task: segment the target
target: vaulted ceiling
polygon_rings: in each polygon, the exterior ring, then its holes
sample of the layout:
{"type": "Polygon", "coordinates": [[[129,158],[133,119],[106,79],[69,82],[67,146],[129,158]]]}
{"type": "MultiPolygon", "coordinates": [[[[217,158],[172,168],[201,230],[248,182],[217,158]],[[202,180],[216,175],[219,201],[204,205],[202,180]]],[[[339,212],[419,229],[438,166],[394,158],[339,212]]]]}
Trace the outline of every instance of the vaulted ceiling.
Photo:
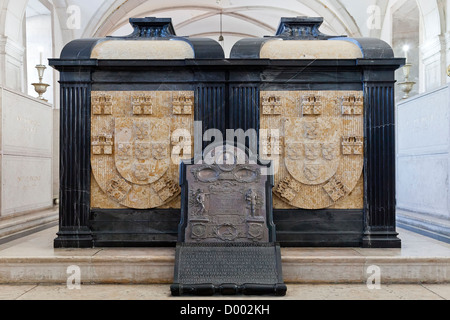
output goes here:
{"type": "Polygon", "coordinates": [[[238,40],[244,37],[261,37],[267,35],[274,35],[281,17],[306,16],[321,16],[326,20],[320,31],[329,34],[338,35],[361,36],[368,32],[365,21],[367,20],[367,6],[376,1],[372,0],[286,0],[275,2],[271,0],[156,0],[149,1],[142,0],[65,0],[67,6],[72,5],[80,6],[82,14],[81,29],[74,34],[74,38],[99,37],[110,35],[126,35],[132,31],[127,20],[131,17],[171,17],[178,36],[209,37],[217,40],[222,32],[225,40],[223,44],[226,51],[238,40]]]}

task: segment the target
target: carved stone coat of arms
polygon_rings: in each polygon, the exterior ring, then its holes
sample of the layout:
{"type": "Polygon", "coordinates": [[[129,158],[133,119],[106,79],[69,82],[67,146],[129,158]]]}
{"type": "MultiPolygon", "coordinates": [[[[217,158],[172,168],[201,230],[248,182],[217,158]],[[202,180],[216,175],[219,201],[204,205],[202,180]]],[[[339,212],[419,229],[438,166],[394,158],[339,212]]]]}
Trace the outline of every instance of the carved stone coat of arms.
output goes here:
{"type": "Polygon", "coordinates": [[[276,169],[274,194],[279,201],[274,200],[275,208],[285,208],[322,209],[340,205],[346,209],[352,209],[360,206],[362,201],[361,182],[364,160],[363,93],[358,91],[296,91],[291,92],[262,92],[262,110],[275,110],[264,104],[270,104],[272,100],[277,102],[277,112],[261,112],[261,131],[260,142],[262,159],[274,161],[277,165],[276,169]],[[348,201],[349,197],[356,188],[355,195],[348,201]]]}
{"type": "Polygon", "coordinates": [[[175,161],[177,157],[172,155],[172,150],[183,150],[186,158],[190,157],[193,126],[193,92],[93,92],[92,97],[91,137],[92,149],[91,154],[92,176],[92,188],[96,189],[91,198],[91,206],[101,208],[120,208],[124,207],[140,209],[147,209],[159,207],[166,205],[179,196],[180,192],[178,181],[179,162],[175,161]],[[180,128],[188,133],[186,138],[175,141],[173,132],[180,132],[180,128]],[[183,112],[179,112],[180,107],[183,112]]]}

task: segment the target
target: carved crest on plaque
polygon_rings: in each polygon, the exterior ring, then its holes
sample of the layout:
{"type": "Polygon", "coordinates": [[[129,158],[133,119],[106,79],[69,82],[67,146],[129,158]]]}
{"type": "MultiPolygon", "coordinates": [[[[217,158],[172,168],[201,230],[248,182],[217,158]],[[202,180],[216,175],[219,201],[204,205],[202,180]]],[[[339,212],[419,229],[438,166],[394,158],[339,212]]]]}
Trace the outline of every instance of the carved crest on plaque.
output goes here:
{"type": "MultiPolygon", "coordinates": [[[[172,161],[172,157],[177,155],[176,150],[172,150],[174,132],[183,132],[185,140],[191,143],[192,137],[185,134],[193,131],[193,92],[165,92],[121,91],[97,92],[93,91],[92,96],[92,105],[91,128],[92,144],[91,158],[92,176],[96,182],[94,186],[100,189],[94,193],[103,192],[109,200],[105,201],[103,197],[92,197],[91,205],[100,208],[117,208],[126,207],[140,209],[146,209],[155,208],[166,205],[176,198],[181,192],[179,185],[179,162],[172,161]],[[183,117],[173,113],[172,102],[178,99],[183,106],[181,114],[183,117]]],[[[178,157],[184,160],[183,155],[178,157]]]]}
{"type": "MultiPolygon", "coordinates": [[[[260,242],[267,241],[269,234],[269,227],[267,223],[267,197],[272,187],[268,185],[269,178],[262,170],[268,166],[250,161],[247,154],[243,162],[236,161],[241,157],[232,151],[235,147],[229,145],[217,147],[210,152],[205,152],[205,159],[214,159],[210,164],[186,164],[186,181],[182,184],[187,187],[185,207],[186,223],[186,241],[202,242],[203,240],[211,242],[260,242]]],[[[246,151],[241,151],[244,155],[246,151]]]]}
{"type": "Polygon", "coordinates": [[[169,168],[170,164],[170,158],[168,157],[170,144],[170,128],[166,121],[162,119],[148,118],[144,119],[140,118],[133,119],[123,118],[117,118],[115,121],[115,142],[117,150],[120,145],[128,144],[128,153],[129,157],[124,160],[123,154],[116,154],[115,159],[115,165],[120,174],[128,181],[135,184],[151,184],[163,177],[169,168]]]}
{"type": "Polygon", "coordinates": [[[285,166],[291,176],[296,180],[306,185],[317,185],[325,182],[335,175],[339,165],[340,158],[336,156],[330,156],[336,154],[335,150],[339,150],[339,143],[342,130],[342,125],[334,119],[319,119],[311,121],[305,118],[292,118],[285,122],[286,145],[285,166]],[[297,135],[298,128],[305,128],[305,135],[297,135]],[[334,130],[329,130],[330,125],[333,126],[334,130]]]}
{"type": "Polygon", "coordinates": [[[274,193],[282,202],[275,202],[275,206],[283,202],[290,206],[305,209],[322,209],[334,206],[344,199],[348,197],[358,184],[362,174],[364,161],[364,127],[363,122],[364,105],[362,92],[354,91],[279,91],[275,92],[261,92],[261,98],[269,97],[275,94],[282,97],[282,113],[276,116],[269,114],[264,114],[264,102],[260,103],[263,110],[260,120],[261,131],[279,131],[278,141],[282,141],[284,147],[278,155],[270,151],[270,142],[264,134],[260,134],[260,152],[262,159],[275,161],[279,161],[279,167],[275,175],[275,182],[274,193]]]}

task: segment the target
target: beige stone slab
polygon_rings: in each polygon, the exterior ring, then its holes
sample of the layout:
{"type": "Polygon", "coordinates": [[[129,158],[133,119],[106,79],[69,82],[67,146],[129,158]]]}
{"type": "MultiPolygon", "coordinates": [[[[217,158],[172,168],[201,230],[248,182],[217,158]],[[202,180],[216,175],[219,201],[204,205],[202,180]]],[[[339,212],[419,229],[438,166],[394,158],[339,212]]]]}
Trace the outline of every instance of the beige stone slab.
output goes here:
{"type": "Polygon", "coordinates": [[[402,241],[402,249],[375,249],[355,248],[353,249],[364,256],[372,257],[377,256],[389,256],[412,257],[450,257],[450,244],[449,244],[399,228],[397,231],[400,233],[400,238],[402,241]]]}
{"type": "Polygon", "coordinates": [[[36,287],[36,285],[32,284],[34,285],[0,285],[0,300],[14,300],[18,299],[25,294],[36,287]]]}
{"type": "Polygon", "coordinates": [[[103,248],[94,256],[99,257],[109,257],[114,256],[119,257],[131,257],[129,256],[140,257],[156,256],[165,257],[169,257],[171,258],[175,256],[175,248],[129,248],[125,250],[120,248],[103,248]]]}
{"type": "Polygon", "coordinates": [[[338,40],[334,41],[319,40],[315,41],[301,40],[293,40],[285,41],[276,39],[266,42],[261,49],[260,56],[263,59],[355,59],[363,57],[361,50],[357,45],[347,41],[342,41],[338,40]]]}
{"type": "Polygon", "coordinates": [[[365,268],[364,269],[365,261],[363,257],[359,258],[355,257],[318,257],[304,258],[282,257],[282,265],[284,281],[291,284],[301,284],[306,283],[310,284],[329,283],[362,283],[366,281],[365,268]]]}
{"type": "Polygon", "coordinates": [[[450,284],[424,284],[423,287],[443,298],[443,299],[450,300],[450,284]]]}
{"type": "Polygon", "coordinates": [[[338,257],[336,256],[342,257],[363,256],[352,248],[282,248],[281,250],[283,256],[298,257],[312,257],[316,256],[325,257],[338,257]]]}
{"type": "Polygon", "coordinates": [[[46,225],[52,223],[56,223],[59,217],[58,212],[55,208],[50,210],[46,210],[33,213],[16,215],[10,215],[0,219],[0,239],[14,234],[19,232],[26,231],[30,229],[46,225]]]}
{"type": "Polygon", "coordinates": [[[194,52],[190,44],[184,41],[169,41],[162,40],[158,41],[105,41],[98,44],[93,50],[91,56],[92,59],[117,59],[134,60],[138,59],[151,60],[162,60],[185,59],[193,59],[195,56],[194,52]]]}
{"type": "Polygon", "coordinates": [[[340,284],[338,285],[294,285],[289,287],[290,294],[299,300],[443,300],[438,295],[431,292],[422,286],[418,285],[381,285],[381,288],[372,290],[368,289],[366,284],[349,285],[347,284],[340,284]]]}
{"type": "MultiPolygon", "coordinates": [[[[365,284],[351,285],[347,284],[331,285],[288,285],[287,295],[283,297],[230,296],[198,297],[181,297],[177,298],[170,295],[170,285],[82,285],[80,290],[70,290],[64,285],[54,286],[40,285],[35,287],[29,286],[0,286],[1,291],[5,294],[0,297],[4,300],[10,300],[13,296],[20,300],[191,300],[230,300],[234,301],[249,300],[370,300],[442,300],[446,298],[434,291],[438,291],[437,286],[410,285],[382,285],[379,289],[369,290],[365,284]]],[[[445,286],[439,286],[442,290],[446,290],[445,286]]]]}
{"type": "Polygon", "coordinates": [[[45,257],[37,258],[9,257],[0,259],[0,283],[5,284],[9,283],[22,284],[40,283],[53,284],[61,284],[66,283],[69,276],[68,268],[72,266],[80,267],[81,283],[122,284],[165,284],[173,282],[174,263],[174,259],[163,257],[151,257],[147,258],[139,257],[129,257],[126,259],[114,257],[98,257],[94,258],[90,257],[45,257]]]}
{"type": "Polygon", "coordinates": [[[12,241],[0,246],[0,258],[15,257],[22,257],[26,258],[31,257],[53,257],[92,256],[101,250],[99,249],[53,249],[53,241],[56,237],[58,227],[53,227],[26,237],[12,241]]]}
{"type": "Polygon", "coordinates": [[[397,257],[393,258],[389,257],[379,257],[375,258],[367,258],[365,268],[366,275],[368,273],[369,267],[374,266],[379,267],[382,283],[394,283],[398,284],[403,283],[412,283],[416,282],[425,283],[450,283],[450,259],[443,257],[435,258],[431,257],[427,258],[407,257],[397,257]]]}

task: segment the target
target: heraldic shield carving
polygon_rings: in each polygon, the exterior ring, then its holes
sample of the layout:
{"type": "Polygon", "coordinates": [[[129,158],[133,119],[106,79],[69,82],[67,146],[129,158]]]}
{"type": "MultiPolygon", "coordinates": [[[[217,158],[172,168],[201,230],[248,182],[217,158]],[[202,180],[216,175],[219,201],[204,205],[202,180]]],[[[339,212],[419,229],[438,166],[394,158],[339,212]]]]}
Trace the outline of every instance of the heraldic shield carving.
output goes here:
{"type": "Polygon", "coordinates": [[[358,91],[300,91],[296,92],[262,92],[262,103],[260,141],[261,159],[274,161],[276,165],[274,195],[274,207],[282,209],[287,208],[316,209],[332,208],[355,209],[362,204],[362,177],[364,158],[363,92],[358,91]]]}
{"type": "Polygon", "coordinates": [[[179,159],[191,159],[193,128],[193,112],[194,92],[141,92],[136,91],[120,92],[112,91],[110,92],[92,92],[91,138],[92,148],[91,153],[92,179],[91,206],[97,208],[123,208],[148,209],[160,207],[167,205],[179,196],[181,191],[179,185],[179,159]],[[172,150],[176,150],[178,154],[172,154],[172,150]]]}

